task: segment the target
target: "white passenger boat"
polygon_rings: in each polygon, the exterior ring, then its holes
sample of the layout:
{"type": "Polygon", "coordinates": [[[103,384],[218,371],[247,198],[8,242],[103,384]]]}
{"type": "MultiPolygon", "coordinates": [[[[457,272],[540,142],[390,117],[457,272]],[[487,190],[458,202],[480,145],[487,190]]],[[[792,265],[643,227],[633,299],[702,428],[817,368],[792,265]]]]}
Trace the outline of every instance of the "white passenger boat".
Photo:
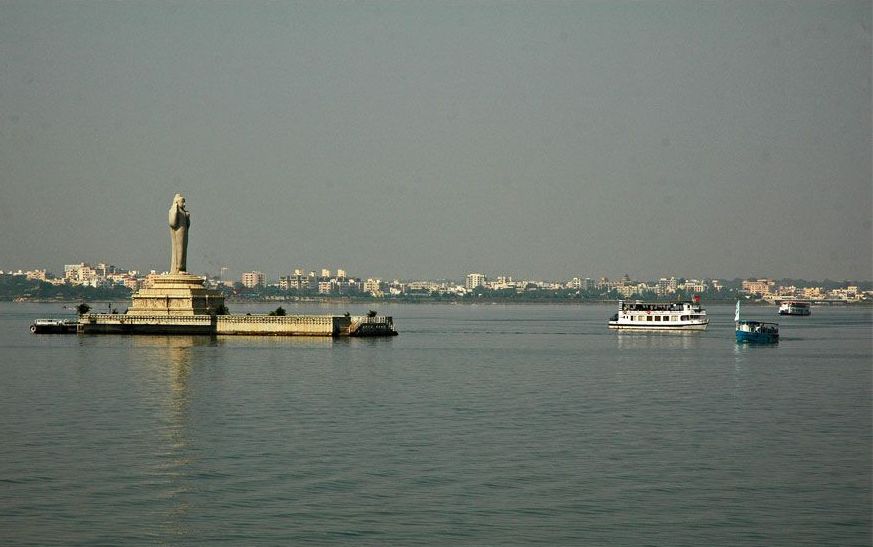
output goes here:
{"type": "Polygon", "coordinates": [[[806,302],[789,300],[781,302],[779,310],[779,315],[787,315],[806,316],[811,314],[810,303],[806,302]]]}
{"type": "Polygon", "coordinates": [[[619,301],[619,311],[608,321],[609,329],[646,330],[705,330],[709,323],[706,312],[699,303],[699,297],[695,297],[695,301],[669,302],[644,302],[639,300],[632,302],[619,301]]]}

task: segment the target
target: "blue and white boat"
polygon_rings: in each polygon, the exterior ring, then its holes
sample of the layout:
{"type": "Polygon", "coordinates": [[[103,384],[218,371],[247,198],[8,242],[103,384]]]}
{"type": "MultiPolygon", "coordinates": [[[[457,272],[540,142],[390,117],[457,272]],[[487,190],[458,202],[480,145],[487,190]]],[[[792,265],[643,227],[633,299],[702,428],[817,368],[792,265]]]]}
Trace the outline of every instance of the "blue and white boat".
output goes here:
{"type": "Polygon", "coordinates": [[[735,319],[736,331],[736,342],[759,343],[767,344],[779,342],[779,327],[777,323],[743,320],[740,319],[740,302],[738,301],[736,305],[735,319]]]}

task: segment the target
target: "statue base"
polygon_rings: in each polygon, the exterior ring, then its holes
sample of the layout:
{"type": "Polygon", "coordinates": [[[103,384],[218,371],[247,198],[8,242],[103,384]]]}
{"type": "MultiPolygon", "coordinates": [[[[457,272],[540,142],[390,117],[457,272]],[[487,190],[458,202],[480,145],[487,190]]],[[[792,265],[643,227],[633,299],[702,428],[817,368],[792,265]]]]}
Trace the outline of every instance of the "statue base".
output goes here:
{"type": "Polygon", "coordinates": [[[151,287],[139,289],[132,297],[132,305],[127,311],[127,315],[140,316],[179,316],[210,315],[215,313],[219,308],[224,306],[224,297],[219,290],[205,288],[205,278],[183,272],[175,274],[164,274],[155,278],[151,287]]]}

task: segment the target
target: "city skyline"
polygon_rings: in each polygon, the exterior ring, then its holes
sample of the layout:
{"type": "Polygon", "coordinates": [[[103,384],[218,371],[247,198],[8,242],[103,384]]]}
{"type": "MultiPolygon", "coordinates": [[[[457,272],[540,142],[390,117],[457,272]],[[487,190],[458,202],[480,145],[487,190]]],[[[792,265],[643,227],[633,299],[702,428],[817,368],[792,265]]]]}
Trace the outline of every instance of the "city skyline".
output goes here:
{"type": "MultiPolygon", "coordinates": [[[[316,279],[339,278],[408,282],[457,282],[463,285],[471,276],[489,283],[500,280],[554,283],[564,283],[573,279],[600,281],[645,283],[671,279],[679,279],[691,281],[710,280],[726,281],[785,280],[800,280],[810,282],[844,282],[873,283],[871,278],[842,279],[830,277],[815,279],[792,275],[765,276],[752,274],[737,276],[696,276],[681,272],[667,272],[648,277],[628,272],[608,274],[601,271],[567,272],[556,277],[530,276],[520,276],[505,268],[494,272],[468,271],[446,276],[425,275],[418,277],[409,277],[398,275],[380,275],[342,266],[328,267],[324,265],[309,267],[296,265],[274,274],[254,268],[236,270],[224,267],[215,272],[193,270],[191,273],[226,282],[247,284],[245,278],[258,278],[261,285],[275,285],[285,278],[297,275],[316,279]]],[[[29,268],[0,266],[0,274],[32,274],[41,273],[46,276],[53,275],[57,279],[67,278],[69,270],[78,270],[81,266],[92,272],[100,272],[104,275],[111,271],[119,275],[133,273],[141,277],[169,272],[164,268],[140,268],[109,261],[77,261],[55,269],[41,264],[29,268]]]]}
{"type": "Polygon", "coordinates": [[[0,7],[3,76],[0,80],[0,150],[4,195],[0,205],[0,263],[13,268],[60,265],[91,257],[112,257],[121,264],[164,269],[169,262],[169,234],[162,218],[168,199],[179,191],[188,198],[192,219],[189,267],[196,272],[257,268],[272,276],[301,264],[345,266],[380,276],[451,278],[474,270],[547,280],[586,272],[651,278],[675,272],[700,278],[783,277],[868,280],[873,276],[873,139],[871,135],[871,2],[638,2],[421,4],[323,2],[267,4],[44,2],[11,1],[0,7]]]}
{"type": "MultiPolygon", "coordinates": [[[[475,272],[466,274],[462,280],[385,280],[339,269],[334,272],[324,267],[320,272],[297,269],[275,281],[259,271],[243,272],[240,280],[188,277],[227,296],[234,295],[244,299],[261,298],[276,300],[303,298],[358,298],[393,299],[476,301],[482,297],[504,301],[550,300],[559,302],[639,298],[698,298],[705,295],[709,299],[753,298],[771,303],[799,299],[816,303],[869,303],[873,297],[873,281],[845,281],[841,282],[789,279],[750,278],[745,280],[699,279],[672,276],[643,281],[624,274],[620,279],[596,278],[575,276],[567,280],[514,279],[504,275],[490,276],[475,272]]],[[[51,301],[81,298],[95,297],[104,299],[123,296],[122,288],[134,291],[148,289],[172,273],[126,271],[123,267],[100,263],[93,265],[81,263],[65,265],[63,278],[43,270],[8,272],[0,270],[0,299],[51,301]]]]}

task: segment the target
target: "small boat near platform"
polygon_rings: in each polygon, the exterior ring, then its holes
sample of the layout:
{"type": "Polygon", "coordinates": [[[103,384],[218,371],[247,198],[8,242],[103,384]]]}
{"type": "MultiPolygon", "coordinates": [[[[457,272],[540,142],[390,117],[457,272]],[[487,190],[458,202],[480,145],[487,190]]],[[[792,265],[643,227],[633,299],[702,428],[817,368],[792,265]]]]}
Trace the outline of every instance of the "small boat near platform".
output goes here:
{"type": "Polygon", "coordinates": [[[30,327],[31,334],[76,334],[78,326],[78,320],[74,319],[47,319],[43,318],[34,320],[30,327]]]}

